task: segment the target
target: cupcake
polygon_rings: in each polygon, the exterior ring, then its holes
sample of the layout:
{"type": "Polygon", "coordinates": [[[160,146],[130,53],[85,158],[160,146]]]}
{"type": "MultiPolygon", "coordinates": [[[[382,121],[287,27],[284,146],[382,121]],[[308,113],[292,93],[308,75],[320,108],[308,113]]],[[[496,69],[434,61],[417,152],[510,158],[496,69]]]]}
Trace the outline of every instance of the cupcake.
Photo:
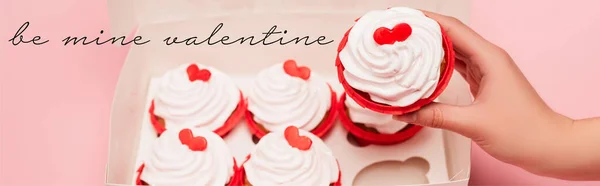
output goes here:
{"type": "Polygon", "coordinates": [[[414,111],[430,103],[441,94],[449,82],[454,68],[454,54],[450,40],[447,38],[440,25],[434,20],[425,16],[422,11],[403,7],[397,7],[384,10],[371,11],[357,20],[353,27],[349,29],[340,43],[336,63],[339,81],[343,86],[348,96],[361,106],[380,113],[399,115],[414,111]]]}
{"type": "Polygon", "coordinates": [[[323,142],[320,138],[309,132],[299,129],[294,126],[289,126],[283,130],[274,131],[264,136],[258,143],[255,148],[250,154],[239,170],[239,174],[244,186],[304,185],[316,186],[341,185],[341,172],[337,161],[328,147],[323,142]]]}
{"type": "Polygon", "coordinates": [[[232,80],[225,74],[217,69],[199,64],[192,63],[182,65],[165,73],[160,79],[157,90],[149,110],[151,122],[159,135],[167,129],[200,128],[212,131],[221,136],[227,134],[243,117],[246,106],[242,93],[232,80]]]}
{"type": "Polygon", "coordinates": [[[260,138],[271,131],[282,130],[291,125],[295,126],[303,130],[312,132],[317,136],[321,137],[327,133],[335,121],[336,113],[335,109],[337,98],[336,94],[325,80],[317,74],[311,71],[308,67],[300,66],[293,60],[288,60],[283,63],[276,64],[259,72],[252,88],[248,96],[248,106],[246,117],[247,123],[251,131],[256,137],[260,138]]]}
{"type": "Polygon", "coordinates": [[[343,125],[351,134],[355,136],[358,142],[364,144],[372,144],[387,145],[399,143],[409,139],[422,129],[422,127],[393,119],[391,114],[385,114],[376,112],[365,108],[361,106],[345,94],[343,93],[338,107],[339,111],[339,118],[343,125]]]}
{"type": "Polygon", "coordinates": [[[180,130],[167,130],[156,140],[148,159],[142,165],[138,170],[138,174],[136,182],[137,185],[168,186],[181,186],[185,185],[190,186],[194,185],[215,186],[236,185],[239,179],[235,176],[238,171],[235,160],[232,155],[226,144],[221,137],[210,131],[198,128],[186,129],[180,130]]]}

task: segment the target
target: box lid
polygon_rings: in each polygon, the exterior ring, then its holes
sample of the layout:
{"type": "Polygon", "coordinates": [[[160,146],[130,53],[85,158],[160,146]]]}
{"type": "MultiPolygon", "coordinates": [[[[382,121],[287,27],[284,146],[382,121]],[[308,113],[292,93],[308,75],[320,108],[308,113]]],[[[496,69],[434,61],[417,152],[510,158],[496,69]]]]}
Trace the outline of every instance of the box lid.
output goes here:
{"type": "Polygon", "coordinates": [[[228,15],[251,14],[265,14],[328,12],[332,13],[339,12],[364,12],[374,9],[382,9],[391,5],[412,7],[454,16],[463,21],[468,23],[470,0],[379,0],[362,1],[358,0],[246,0],[242,1],[236,0],[171,0],[167,1],[161,0],[107,0],[108,10],[110,21],[111,33],[116,36],[126,35],[132,32],[137,26],[160,23],[186,20],[195,18],[228,15]]]}

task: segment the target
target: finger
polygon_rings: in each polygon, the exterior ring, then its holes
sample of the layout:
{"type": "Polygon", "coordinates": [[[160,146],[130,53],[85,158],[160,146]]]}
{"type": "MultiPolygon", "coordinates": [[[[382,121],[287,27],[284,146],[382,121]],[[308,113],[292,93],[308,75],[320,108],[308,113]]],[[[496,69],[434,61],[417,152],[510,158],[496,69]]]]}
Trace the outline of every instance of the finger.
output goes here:
{"type": "Polygon", "coordinates": [[[481,54],[488,48],[488,45],[493,45],[478,34],[473,30],[459,20],[455,18],[427,11],[423,11],[427,16],[437,21],[444,29],[457,51],[463,54],[468,58],[481,54]]]}
{"type": "Polygon", "coordinates": [[[439,103],[433,103],[428,105],[417,111],[403,115],[398,116],[394,116],[394,119],[405,122],[428,127],[444,129],[456,132],[460,134],[464,135],[468,137],[471,136],[473,129],[470,128],[470,118],[468,114],[468,107],[455,106],[439,103]]]}

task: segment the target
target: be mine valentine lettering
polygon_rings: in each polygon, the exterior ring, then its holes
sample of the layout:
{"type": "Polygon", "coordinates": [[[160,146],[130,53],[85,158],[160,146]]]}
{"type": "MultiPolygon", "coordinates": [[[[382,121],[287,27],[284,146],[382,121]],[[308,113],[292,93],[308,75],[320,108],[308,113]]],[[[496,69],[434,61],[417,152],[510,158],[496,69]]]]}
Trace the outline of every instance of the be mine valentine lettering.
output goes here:
{"type": "MultiPolygon", "coordinates": [[[[268,31],[260,33],[257,37],[252,35],[239,37],[234,37],[226,35],[218,36],[219,32],[224,27],[224,23],[219,23],[212,31],[208,37],[199,37],[195,36],[186,38],[171,36],[167,37],[162,41],[166,45],[174,45],[181,44],[190,46],[191,45],[200,45],[204,44],[211,45],[219,45],[246,44],[251,46],[258,45],[277,45],[302,44],[307,46],[315,44],[320,45],[326,45],[335,42],[321,35],[315,38],[310,36],[285,37],[289,30],[278,30],[278,25],[273,25],[268,31]]],[[[103,45],[108,43],[112,44],[129,45],[129,44],[142,45],[149,43],[152,40],[145,39],[141,36],[133,36],[129,37],[125,36],[115,37],[101,37],[105,30],[100,30],[99,35],[95,37],[81,36],[68,36],[61,40],[64,46],[72,45],[74,46],[79,44],[84,45],[103,45]]],[[[21,25],[12,38],[8,40],[12,45],[17,46],[20,44],[27,44],[42,45],[47,43],[51,40],[45,39],[39,35],[30,38],[26,37],[26,32],[30,25],[30,22],[26,22],[21,25]]]]}

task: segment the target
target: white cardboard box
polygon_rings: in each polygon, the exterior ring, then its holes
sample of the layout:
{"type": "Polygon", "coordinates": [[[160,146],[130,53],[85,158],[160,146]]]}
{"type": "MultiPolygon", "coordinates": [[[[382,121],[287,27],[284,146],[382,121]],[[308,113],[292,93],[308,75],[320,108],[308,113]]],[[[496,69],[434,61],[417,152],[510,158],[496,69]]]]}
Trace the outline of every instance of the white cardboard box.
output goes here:
{"type": "MultiPolygon", "coordinates": [[[[153,93],[153,82],[167,70],[183,63],[197,62],[213,66],[231,75],[242,90],[247,90],[254,75],[260,70],[273,64],[292,58],[304,65],[310,66],[315,72],[327,77],[338,93],[343,92],[336,79],[335,60],[337,44],[354,20],[370,10],[398,6],[407,6],[452,15],[468,23],[469,9],[469,0],[377,0],[368,1],[348,0],[250,0],[242,1],[228,0],[224,1],[208,0],[108,0],[112,34],[117,36],[128,35],[135,30],[136,34],[152,41],[141,46],[132,45],[120,75],[112,107],[110,129],[109,156],[106,172],[106,185],[134,185],[135,171],[143,160],[149,146],[155,138],[147,116],[148,105],[153,93]],[[209,36],[220,22],[223,26],[213,39],[217,40],[226,35],[234,38],[254,36],[258,39],[275,24],[278,31],[287,30],[284,39],[308,36],[313,40],[322,35],[335,42],[327,45],[314,44],[309,46],[303,44],[273,45],[268,46],[243,44],[223,45],[164,45],[163,39],[170,36],[184,38],[196,36],[200,42],[209,36]]],[[[470,140],[452,132],[428,128],[424,129],[413,138],[401,144],[390,146],[376,146],[356,147],[347,140],[347,132],[338,122],[325,140],[339,160],[342,171],[342,185],[439,185],[450,186],[467,185],[470,172],[470,140]]],[[[238,160],[244,157],[254,145],[246,125],[242,121],[225,139],[238,160]]],[[[447,89],[437,100],[451,104],[469,104],[472,100],[465,82],[456,72],[447,89]]]]}

